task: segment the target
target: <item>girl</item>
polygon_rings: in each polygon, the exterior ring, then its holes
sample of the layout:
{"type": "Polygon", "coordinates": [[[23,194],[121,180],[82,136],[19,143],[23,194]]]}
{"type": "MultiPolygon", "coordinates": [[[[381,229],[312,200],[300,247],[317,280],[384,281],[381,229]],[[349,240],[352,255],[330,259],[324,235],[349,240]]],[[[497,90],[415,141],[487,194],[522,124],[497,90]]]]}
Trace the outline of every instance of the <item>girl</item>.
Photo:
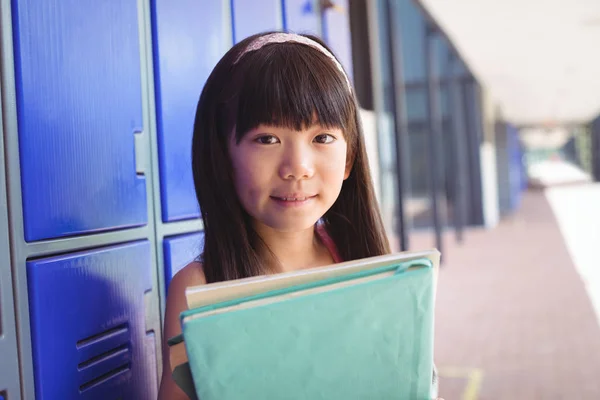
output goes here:
{"type": "Polygon", "coordinates": [[[314,36],[272,32],[251,36],[232,47],[214,68],[204,87],[197,107],[192,147],[192,165],[197,198],[202,212],[205,234],[204,252],[199,260],[185,267],[171,280],[166,307],[163,352],[163,373],[159,398],[174,400],[188,398],[172,380],[167,339],[182,333],[178,316],[186,307],[184,288],[201,284],[326,265],[389,253],[390,249],[374,194],[356,100],[350,83],[341,65],[322,41],[314,36]]]}

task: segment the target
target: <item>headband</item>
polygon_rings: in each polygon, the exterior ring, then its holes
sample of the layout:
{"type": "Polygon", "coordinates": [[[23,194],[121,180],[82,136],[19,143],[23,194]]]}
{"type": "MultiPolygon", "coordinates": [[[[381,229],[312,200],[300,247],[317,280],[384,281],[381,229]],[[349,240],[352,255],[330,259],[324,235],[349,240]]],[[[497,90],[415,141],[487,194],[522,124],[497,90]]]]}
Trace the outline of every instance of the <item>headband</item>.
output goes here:
{"type": "Polygon", "coordinates": [[[271,33],[257,38],[249,44],[237,58],[234,63],[235,64],[246,54],[249,52],[258,50],[267,44],[280,43],[293,42],[309,46],[319,51],[325,55],[334,63],[338,70],[342,73],[350,91],[353,91],[349,80],[342,66],[332,53],[316,41],[301,35],[289,33],[271,33]]]}

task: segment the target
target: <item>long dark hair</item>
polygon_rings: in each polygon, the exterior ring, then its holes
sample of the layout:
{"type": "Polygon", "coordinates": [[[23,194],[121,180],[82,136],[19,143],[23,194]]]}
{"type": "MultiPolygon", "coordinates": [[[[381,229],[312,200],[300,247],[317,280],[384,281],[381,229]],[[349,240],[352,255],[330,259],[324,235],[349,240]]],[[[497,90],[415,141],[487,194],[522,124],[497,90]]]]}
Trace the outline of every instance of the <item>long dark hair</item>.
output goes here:
{"type": "MultiPolygon", "coordinates": [[[[262,124],[267,124],[291,128],[297,130],[311,126],[316,120],[321,126],[341,128],[348,144],[348,158],[352,163],[351,173],[344,182],[338,199],[322,218],[325,227],[337,246],[343,260],[352,260],[389,253],[390,249],[374,193],[356,99],[342,74],[325,54],[311,47],[291,42],[265,45],[258,50],[249,52],[238,58],[250,43],[263,33],[246,38],[231,48],[218,63],[206,82],[197,107],[192,146],[192,165],[195,188],[204,224],[205,235],[203,269],[208,283],[264,274],[265,260],[259,256],[265,245],[253,228],[251,219],[239,202],[235,189],[228,147],[233,132],[237,142],[250,130],[262,124]]],[[[305,35],[326,48],[325,44],[317,37],[305,35]]]]}

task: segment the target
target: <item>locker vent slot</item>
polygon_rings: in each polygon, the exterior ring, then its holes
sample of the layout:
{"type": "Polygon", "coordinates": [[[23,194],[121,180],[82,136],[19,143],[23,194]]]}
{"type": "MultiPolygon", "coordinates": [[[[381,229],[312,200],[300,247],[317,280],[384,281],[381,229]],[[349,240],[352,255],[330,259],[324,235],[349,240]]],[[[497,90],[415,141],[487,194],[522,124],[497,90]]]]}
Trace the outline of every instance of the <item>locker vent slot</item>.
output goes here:
{"type": "Polygon", "coordinates": [[[77,348],[80,349],[85,347],[94,345],[122,334],[127,334],[129,330],[128,324],[126,323],[97,334],[91,336],[81,340],[77,341],[77,348]]]}
{"type": "Polygon", "coordinates": [[[111,357],[116,355],[125,353],[130,351],[129,344],[125,344],[116,348],[103,353],[93,357],[79,364],[78,365],[78,369],[81,370],[99,363],[111,357]]]}
{"type": "Polygon", "coordinates": [[[103,383],[124,373],[125,373],[131,369],[131,363],[127,363],[117,368],[104,374],[80,386],[80,391],[83,392],[93,388],[94,387],[103,383]]]}

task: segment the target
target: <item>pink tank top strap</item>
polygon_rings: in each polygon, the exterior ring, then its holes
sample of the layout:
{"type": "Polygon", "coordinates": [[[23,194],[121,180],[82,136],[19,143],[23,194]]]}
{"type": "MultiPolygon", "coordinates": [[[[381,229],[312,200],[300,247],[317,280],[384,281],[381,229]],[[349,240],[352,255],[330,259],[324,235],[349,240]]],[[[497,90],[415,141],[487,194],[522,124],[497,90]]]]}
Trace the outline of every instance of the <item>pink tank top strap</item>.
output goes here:
{"type": "Polygon", "coordinates": [[[326,230],[323,224],[318,223],[315,229],[317,234],[332,256],[335,263],[340,263],[344,261],[340,255],[336,245],[333,240],[329,234],[326,230]]]}

